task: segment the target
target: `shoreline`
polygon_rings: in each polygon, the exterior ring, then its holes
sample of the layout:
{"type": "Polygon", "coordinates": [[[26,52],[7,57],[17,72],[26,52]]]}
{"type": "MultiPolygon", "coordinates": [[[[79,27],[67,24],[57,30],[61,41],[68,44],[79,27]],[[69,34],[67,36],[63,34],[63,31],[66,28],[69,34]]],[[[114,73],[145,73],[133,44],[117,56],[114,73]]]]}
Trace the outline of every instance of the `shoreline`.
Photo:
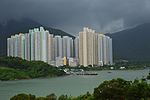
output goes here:
{"type": "MultiPolygon", "coordinates": [[[[80,76],[98,76],[96,75],[88,75],[90,74],[86,75],[82,75],[70,74],[64,74],[66,75],[56,76],[50,76],[42,77],[32,78],[28,78],[16,79],[10,80],[12,79],[8,80],[0,80],[0,82],[5,82],[14,81],[27,80],[40,79],[44,79],[55,78],[69,76],[73,75],[80,76]]],[[[112,70],[108,69],[105,69],[101,70],[89,70],[84,72],[95,72],[108,71],[107,73],[110,74],[114,72],[112,71],[131,71],[129,70],[133,71],[142,70],[146,70],[144,69],[124,69],[122,70],[118,69],[112,70]]]]}

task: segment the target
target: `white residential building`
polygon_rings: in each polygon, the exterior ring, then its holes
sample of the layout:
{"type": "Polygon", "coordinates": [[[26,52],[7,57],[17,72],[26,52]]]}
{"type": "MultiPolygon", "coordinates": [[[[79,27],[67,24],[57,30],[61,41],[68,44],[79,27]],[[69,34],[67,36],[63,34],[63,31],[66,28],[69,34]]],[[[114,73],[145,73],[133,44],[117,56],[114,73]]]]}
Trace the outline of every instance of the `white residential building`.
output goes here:
{"type": "Polygon", "coordinates": [[[85,28],[84,27],[82,32],[79,32],[79,35],[74,39],[68,36],[64,36],[62,37],[58,35],[54,36],[55,35],[48,33],[50,32],[46,30],[42,27],[39,28],[29,29],[29,33],[24,33],[26,34],[21,33],[14,35],[7,39],[7,54],[8,56],[19,57],[30,61],[34,60],[39,61],[43,61],[49,64],[53,65],[62,66],[63,62],[62,58],[66,57],[66,59],[69,59],[69,64],[72,66],[79,65],[77,64],[86,66],[90,65],[94,66],[95,65],[101,66],[106,65],[112,65],[113,63],[112,50],[112,39],[106,35],[97,33],[93,30],[86,27],[85,28]]]}

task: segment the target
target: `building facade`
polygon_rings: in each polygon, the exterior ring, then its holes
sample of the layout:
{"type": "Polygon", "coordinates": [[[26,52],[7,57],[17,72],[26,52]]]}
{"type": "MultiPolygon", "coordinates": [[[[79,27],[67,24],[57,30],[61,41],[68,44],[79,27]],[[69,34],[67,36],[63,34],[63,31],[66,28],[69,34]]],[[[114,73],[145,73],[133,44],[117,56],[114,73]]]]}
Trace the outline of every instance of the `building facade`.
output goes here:
{"type": "Polygon", "coordinates": [[[63,36],[63,37],[58,35],[54,36],[53,34],[50,34],[48,30],[46,30],[42,27],[39,28],[29,29],[29,33],[24,33],[26,34],[21,33],[14,35],[7,39],[7,56],[19,57],[30,61],[34,60],[39,61],[43,61],[49,64],[53,65],[62,66],[62,64],[64,64],[64,60],[62,59],[66,58],[66,62],[65,64],[69,64],[72,66],[78,65],[82,65],[86,66],[90,65],[95,66],[93,65],[100,66],[107,65],[111,65],[113,64],[112,51],[112,40],[111,38],[100,33],[97,33],[93,30],[86,27],[85,28],[84,27],[82,32],[79,32],[79,35],[74,39],[68,36],[63,36]]]}
{"type": "Polygon", "coordinates": [[[93,65],[100,66],[107,65],[111,65],[113,64],[112,57],[112,39],[110,37],[106,36],[103,34],[96,33],[95,31],[86,27],[84,27],[82,32],[79,32],[79,61],[80,65],[86,66],[90,65],[95,66],[93,65]]]}

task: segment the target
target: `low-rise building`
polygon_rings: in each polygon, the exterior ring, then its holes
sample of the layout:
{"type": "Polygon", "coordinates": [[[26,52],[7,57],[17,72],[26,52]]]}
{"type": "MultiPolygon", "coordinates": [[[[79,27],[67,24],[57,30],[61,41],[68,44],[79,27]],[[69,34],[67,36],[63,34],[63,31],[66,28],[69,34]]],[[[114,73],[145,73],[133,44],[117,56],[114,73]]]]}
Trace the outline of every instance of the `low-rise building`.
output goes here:
{"type": "Polygon", "coordinates": [[[68,58],[68,62],[69,66],[74,67],[78,66],[79,64],[79,60],[75,58],[68,58]]]}
{"type": "Polygon", "coordinates": [[[64,65],[64,61],[62,57],[56,57],[56,65],[57,67],[62,66],[64,65]]]}

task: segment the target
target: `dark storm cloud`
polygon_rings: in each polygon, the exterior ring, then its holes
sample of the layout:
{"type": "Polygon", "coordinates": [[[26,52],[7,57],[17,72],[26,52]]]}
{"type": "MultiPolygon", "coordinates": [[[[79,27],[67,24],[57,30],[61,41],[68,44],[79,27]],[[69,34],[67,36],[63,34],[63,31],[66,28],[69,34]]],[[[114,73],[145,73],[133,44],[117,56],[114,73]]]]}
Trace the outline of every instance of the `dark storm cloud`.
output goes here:
{"type": "Polygon", "coordinates": [[[150,22],[150,1],[148,0],[1,0],[0,3],[0,17],[1,21],[5,21],[9,19],[16,18],[14,19],[27,18],[31,18],[43,24],[53,27],[59,28],[72,33],[76,33],[81,30],[82,27],[87,26],[93,28],[98,31],[111,32],[120,30],[125,28],[134,26],[141,23],[150,22]]]}

